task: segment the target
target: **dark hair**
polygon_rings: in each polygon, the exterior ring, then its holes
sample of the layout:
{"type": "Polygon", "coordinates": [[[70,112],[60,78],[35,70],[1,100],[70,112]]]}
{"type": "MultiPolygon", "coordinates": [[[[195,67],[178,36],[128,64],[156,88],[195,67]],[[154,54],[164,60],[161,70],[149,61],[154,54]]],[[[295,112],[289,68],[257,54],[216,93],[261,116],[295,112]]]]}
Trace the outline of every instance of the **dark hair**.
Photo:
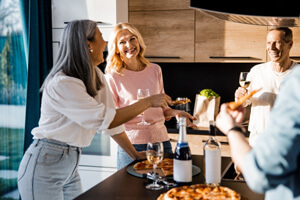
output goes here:
{"type": "Polygon", "coordinates": [[[57,72],[61,71],[68,76],[74,77],[82,80],[86,88],[89,95],[93,97],[96,96],[97,92],[101,88],[102,84],[95,68],[92,63],[92,59],[88,47],[87,41],[93,41],[96,33],[97,26],[96,22],[89,20],[76,20],[68,23],[63,32],[61,36],[60,42],[60,46],[58,52],[58,57],[55,64],[45,80],[41,89],[42,90],[48,82],[57,72]]]}
{"type": "Polygon", "coordinates": [[[273,31],[274,30],[282,31],[284,33],[284,37],[283,40],[287,43],[293,40],[293,34],[291,29],[287,27],[274,27],[270,29],[269,32],[273,31]]]}

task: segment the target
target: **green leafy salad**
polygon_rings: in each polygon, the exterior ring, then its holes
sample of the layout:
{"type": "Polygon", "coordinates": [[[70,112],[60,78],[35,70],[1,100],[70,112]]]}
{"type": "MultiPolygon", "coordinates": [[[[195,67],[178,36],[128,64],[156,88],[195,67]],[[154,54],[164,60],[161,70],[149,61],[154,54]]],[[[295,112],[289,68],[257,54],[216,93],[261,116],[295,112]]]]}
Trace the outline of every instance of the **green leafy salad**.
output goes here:
{"type": "Polygon", "coordinates": [[[200,92],[200,96],[205,96],[207,98],[211,98],[209,97],[215,96],[217,99],[219,96],[219,94],[218,94],[211,89],[204,89],[200,92]]]}

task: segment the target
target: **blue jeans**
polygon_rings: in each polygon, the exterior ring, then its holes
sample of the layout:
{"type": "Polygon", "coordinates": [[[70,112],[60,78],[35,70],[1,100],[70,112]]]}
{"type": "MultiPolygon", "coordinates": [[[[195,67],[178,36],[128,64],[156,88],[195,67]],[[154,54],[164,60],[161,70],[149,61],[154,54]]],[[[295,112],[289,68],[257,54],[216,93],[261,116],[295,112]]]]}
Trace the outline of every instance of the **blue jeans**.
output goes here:
{"type": "Polygon", "coordinates": [[[68,145],[64,143],[48,139],[44,139],[40,140],[35,140],[27,150],[22,159],[18,172],[18,185],[21,198],[25,200],[39,199],[48,200],[70,200],[82,193],[82,186],[78,171],[78,165],[81,153],[81,148],[68,145]]]}
{"type": "MultiPolygon", "coordinates": [[[[117,160],[117,169],[119,170],[126,166],[132,162],[134,161],[127,155],[127,153],[119,146],[118,145],[117,160]]],[[[164,149],[164,153],[168,153],[172,154],[173,153],[172,148],[170,141],[166,141],[164,142],[163,143],[164,149]]],[[[133,144],[133,145],[137,152],[138,151],[146,151],[147,149],[147,144],[133,144]]]]}

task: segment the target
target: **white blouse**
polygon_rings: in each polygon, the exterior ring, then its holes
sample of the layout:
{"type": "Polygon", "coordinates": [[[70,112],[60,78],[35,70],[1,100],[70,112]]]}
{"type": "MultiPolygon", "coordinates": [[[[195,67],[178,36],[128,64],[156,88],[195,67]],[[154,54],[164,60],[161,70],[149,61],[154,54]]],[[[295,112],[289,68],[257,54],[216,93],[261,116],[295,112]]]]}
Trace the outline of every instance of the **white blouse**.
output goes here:
{"type": "Polygon", "coordinates": [[[126,130],[125,129],[124,125],[119,126],[112,129],[107,129],[113,120],[116,113],[114,101],[112,95],[102,72],[97,68],[99,76],[103,85],[94,98],[89,95],[83,82],[79,79],[65,75],[63,72],[59,72],[52,78],[44,89],[42,98],[41,115],[39,122],[39,126],[32,130],[33,138],[36,139],[41,139],[46,138],[64,142],[70,145],[81,147],[89,146],[94,136],[95,132],[111,135],[118,134],[126,130]]]}

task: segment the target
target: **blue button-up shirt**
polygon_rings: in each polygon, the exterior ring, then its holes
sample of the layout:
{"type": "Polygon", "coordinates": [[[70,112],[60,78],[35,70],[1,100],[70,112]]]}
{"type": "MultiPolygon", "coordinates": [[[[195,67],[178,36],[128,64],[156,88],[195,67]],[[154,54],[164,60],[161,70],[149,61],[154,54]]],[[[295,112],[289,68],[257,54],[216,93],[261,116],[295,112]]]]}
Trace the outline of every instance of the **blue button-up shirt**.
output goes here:
{"type": "Polygon", "coordinates": [[[275,104],[270,116],[270,120],[266,129],[259,137],[256,145],[245,157],[243,169],[243,174],[249,187],[253,190],[259,193],[266,193],[266,200],[288,200],[293,199],[300,200],[300,88],[300,65],[296,65],[289,76],[287,76],[281,87],[280,92],[275,102],[275,104]]]}

